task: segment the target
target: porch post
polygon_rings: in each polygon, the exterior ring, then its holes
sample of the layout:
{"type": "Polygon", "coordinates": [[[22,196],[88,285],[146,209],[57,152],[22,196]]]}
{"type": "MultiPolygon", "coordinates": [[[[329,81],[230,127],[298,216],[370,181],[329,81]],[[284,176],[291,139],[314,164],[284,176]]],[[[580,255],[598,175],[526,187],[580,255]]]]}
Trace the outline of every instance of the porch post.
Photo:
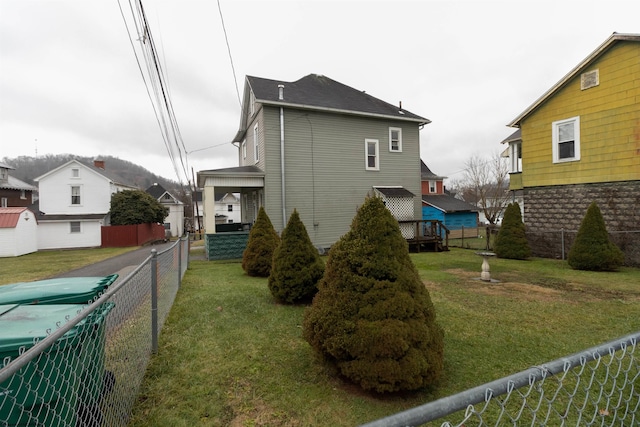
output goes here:
{"type": "Polygon", "coordinates": [[[215,223],[215,188],[212,184],[211,186],[205,185],[203,192],[203,206],[204,226],[206,234],[215,234],[216,230],[215,223]]]}

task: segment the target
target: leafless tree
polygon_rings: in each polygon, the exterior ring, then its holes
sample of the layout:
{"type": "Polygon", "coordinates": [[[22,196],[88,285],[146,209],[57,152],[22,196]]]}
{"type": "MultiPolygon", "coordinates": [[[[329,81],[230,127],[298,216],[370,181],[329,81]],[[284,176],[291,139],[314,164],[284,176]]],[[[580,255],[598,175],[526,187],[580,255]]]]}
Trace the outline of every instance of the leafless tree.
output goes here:
{"type": "Polygon", "coordinates": [[[456,181],[452,185],[459,197],[468,202],[477,206],[484,214],[489,224],[495,224],[510,201],[509,186],[509,172],[507,159],[501,156],[498,151],[489,158],[483,158],[477,155],[471,156],[465,163],[465,169],[463,177],[456,181]]]}

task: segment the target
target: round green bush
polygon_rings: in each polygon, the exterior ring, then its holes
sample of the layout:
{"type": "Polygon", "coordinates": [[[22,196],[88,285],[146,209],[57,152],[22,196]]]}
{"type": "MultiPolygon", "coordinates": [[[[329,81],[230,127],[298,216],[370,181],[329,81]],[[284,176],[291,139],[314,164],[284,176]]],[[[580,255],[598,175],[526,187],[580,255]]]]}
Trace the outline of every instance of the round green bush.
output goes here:
{"type": "Polygon", "coordinates": [[[509,204],[506,209],[502,223],[494,244],[494,251],[499,258],[516,259],[522,260],[528,258],[531,254],[531,250],[525,234],[525,227],[522,218],[519,203],[515,202],[509,204]]]}
{"type": "Polygon", "coordinates": [[[624,263],[624,254],[609,238],[601,211],[596,203],[592,202],[588,208],[584,217],[573,244],[568,254],[567,259],[568,263],[573,269],[595,271],[614,271],[624,263]]]}
{"type": "Polygon", "coordinates": [[[248,237],[247,246],[243,252],[242,265],[243,270],[250,276],[261,277],[268,277],[270,274],[274,251],[280,243],[280,239],[263,207],[261,207],[255,222],[252,227],[248,237]]]}
{"type": "Polygon", "coordinates": [[[304,312],[303,335],[319,356],[336,367],[341,375],[365,389],[380,392],[390,392],[419,389],[434,384],[440,378],[443,368],[444,336],[443,329],[437,324],[435,311],[428,292],[421,280],[409,254],[407,242],[402,236],[397,222],[379,198],[367,198],[353,220],[350,230],[330,250],[325,272],[311,306],[304,312]]]}
{"type": "Polygon", "coordinates": [[[322,278],[324,271],[324,263],[309,237],[305,227],[298,213],[295,209],[281,235],[281,242],[274,252],[272,267],[268,282],[269,288],[272,294],[278,301],[292,304],[311,300],[317,291],[317,283],[322,278]]]}

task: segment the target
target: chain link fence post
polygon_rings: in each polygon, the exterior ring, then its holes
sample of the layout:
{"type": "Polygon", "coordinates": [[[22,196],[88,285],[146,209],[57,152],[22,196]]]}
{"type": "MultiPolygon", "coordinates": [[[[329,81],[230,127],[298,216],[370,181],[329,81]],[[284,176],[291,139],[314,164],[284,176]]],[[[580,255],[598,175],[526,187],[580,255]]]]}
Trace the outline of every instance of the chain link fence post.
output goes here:
{"type": "Polygon", "coordinates": [[[157,261],[157,250],[152,248],[151,253],[151,326],[152,348],[152,353],[156,354],[158,350],[158,287],[157,289],[158,282],[157,278],[158,274],[157,261]]]}

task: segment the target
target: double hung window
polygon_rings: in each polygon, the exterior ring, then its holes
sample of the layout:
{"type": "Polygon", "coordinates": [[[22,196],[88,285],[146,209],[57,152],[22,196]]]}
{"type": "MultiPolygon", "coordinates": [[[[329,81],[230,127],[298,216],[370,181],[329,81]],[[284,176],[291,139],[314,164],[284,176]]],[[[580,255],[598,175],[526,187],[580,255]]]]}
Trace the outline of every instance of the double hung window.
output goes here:
{"type": "Polygon", "coordinates": [[[578,116],[573,118],[557,121],[552,123],[552,145],[553,162],[557,163],[580,160],[580,120],[578,116]]]}
{"type": "Polygon", "coordinates": [[[365,139],[365,170],[379,170],[379,141],[376,139],[365,139]]]}

